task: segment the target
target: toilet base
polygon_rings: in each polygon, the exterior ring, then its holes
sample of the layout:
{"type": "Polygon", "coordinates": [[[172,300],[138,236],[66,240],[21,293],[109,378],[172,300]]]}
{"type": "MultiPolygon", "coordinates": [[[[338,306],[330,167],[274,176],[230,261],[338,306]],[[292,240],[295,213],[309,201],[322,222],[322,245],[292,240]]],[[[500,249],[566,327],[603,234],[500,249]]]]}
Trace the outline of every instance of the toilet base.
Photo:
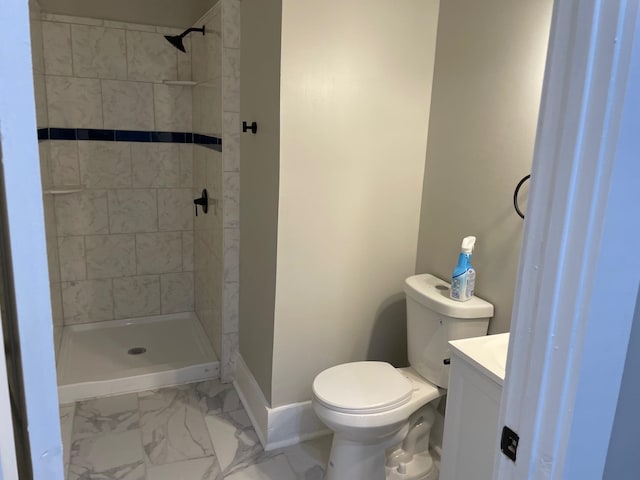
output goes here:
{"type": "Polygon", "coordinates": [[[415,454],[411,462],[407,463],[403,469],[386,467],[386,480],[438,480],[439,476],[439,469],[435,466],[430,454],[426,453],[422,454],[415,454]]]}
{"type": "Polygon", "coordinates": [[[369,443],[356,442],[345,438],[336,433],[334,436],[329,460],[324,479],[329,480],[354,480],[358,479],[375,480],[386,480],[386,449],[402,440],[407,435],[409,427],[407,423],[394,435],[381,439],[377,442],[369,443]]]}

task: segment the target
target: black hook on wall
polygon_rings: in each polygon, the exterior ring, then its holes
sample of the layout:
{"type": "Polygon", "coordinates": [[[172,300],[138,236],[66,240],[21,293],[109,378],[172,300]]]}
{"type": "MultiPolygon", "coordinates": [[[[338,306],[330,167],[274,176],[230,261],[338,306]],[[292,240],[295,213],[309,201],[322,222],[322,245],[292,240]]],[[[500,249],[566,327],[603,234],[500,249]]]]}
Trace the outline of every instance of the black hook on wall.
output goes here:
{"type": "Polygon", "coordinates": [[[247,131],[251,131],[251,133],[256,134],[257,132],[257,124],[254,120],[249,126],[246,121],[242,121],[242,129],[243,133],[246,133],[247,131]]]}

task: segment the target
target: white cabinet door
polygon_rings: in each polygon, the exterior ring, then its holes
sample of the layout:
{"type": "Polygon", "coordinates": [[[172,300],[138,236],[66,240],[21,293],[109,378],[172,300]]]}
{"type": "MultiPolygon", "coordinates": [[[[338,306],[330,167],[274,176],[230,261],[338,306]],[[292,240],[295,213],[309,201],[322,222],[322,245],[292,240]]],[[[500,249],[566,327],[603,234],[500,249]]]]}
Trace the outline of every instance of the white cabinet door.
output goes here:
{"type": "Polygon", "coordinates": [[[453,355],[451,359],[451,373],[446,408],[440,480],[490,480],[492,476],[494,455],[497,446],[496,442],[501,391],[501,386],[469,365],[465,360],[453,355]]]}

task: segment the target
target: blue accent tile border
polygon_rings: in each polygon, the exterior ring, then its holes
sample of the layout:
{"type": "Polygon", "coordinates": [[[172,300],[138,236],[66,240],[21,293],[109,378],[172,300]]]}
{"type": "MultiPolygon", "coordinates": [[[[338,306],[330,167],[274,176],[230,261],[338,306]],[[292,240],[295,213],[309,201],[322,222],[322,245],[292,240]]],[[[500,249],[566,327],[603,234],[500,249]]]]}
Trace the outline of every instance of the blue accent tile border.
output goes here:
{"type": "Polygon", "coordinates": [[[83,140],[106,141],[115,141],[115,130],[91,129],[76,129],[77,140],[83,140]]]}
{"type": "Polygon", "coordinates": [[[222,141],[220,138],[211,136],[194,133],[193,136],[193,143],[200,145],[204,147],[220,151],[222,150],[222,141]]]}
{"type": "Polygon", "coordinates": [[[76,129],[66,128],[49,128],[48,131],[48,139],[55,140],[76,140],[77,136],[76,129]]]}
{"type": "Polygon", "coordinates": [[[153,132],[143,131],[116,130],[115,133],[115,141],[141,142],[151,142],[151,133],[153,132]]]}
{"type": "Polygon", "coordinates": [[[138,131],[128,130],[57,128],[41,128],[37,130],[38,140],[79,140],[141,142],[172,143],[194,144],[219,151],[222,151],[222,139],[218,137],[189,132],[138,131]]]}

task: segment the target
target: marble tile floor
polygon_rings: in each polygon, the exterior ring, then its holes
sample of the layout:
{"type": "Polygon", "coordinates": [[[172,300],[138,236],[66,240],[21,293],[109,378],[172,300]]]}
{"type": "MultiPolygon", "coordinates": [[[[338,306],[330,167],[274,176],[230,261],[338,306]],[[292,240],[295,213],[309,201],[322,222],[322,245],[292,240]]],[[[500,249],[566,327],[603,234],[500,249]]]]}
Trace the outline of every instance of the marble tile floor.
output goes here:
{"type": "Polygon", "coordinates": [[[263,450],[249,419],[232,385],[215,380],[150,391],[95,399],[60,406],[62,435],[65,453],[65,480],[322,480],[332,438],[328,436],[289,447],[267,452],[263,450]]]}

